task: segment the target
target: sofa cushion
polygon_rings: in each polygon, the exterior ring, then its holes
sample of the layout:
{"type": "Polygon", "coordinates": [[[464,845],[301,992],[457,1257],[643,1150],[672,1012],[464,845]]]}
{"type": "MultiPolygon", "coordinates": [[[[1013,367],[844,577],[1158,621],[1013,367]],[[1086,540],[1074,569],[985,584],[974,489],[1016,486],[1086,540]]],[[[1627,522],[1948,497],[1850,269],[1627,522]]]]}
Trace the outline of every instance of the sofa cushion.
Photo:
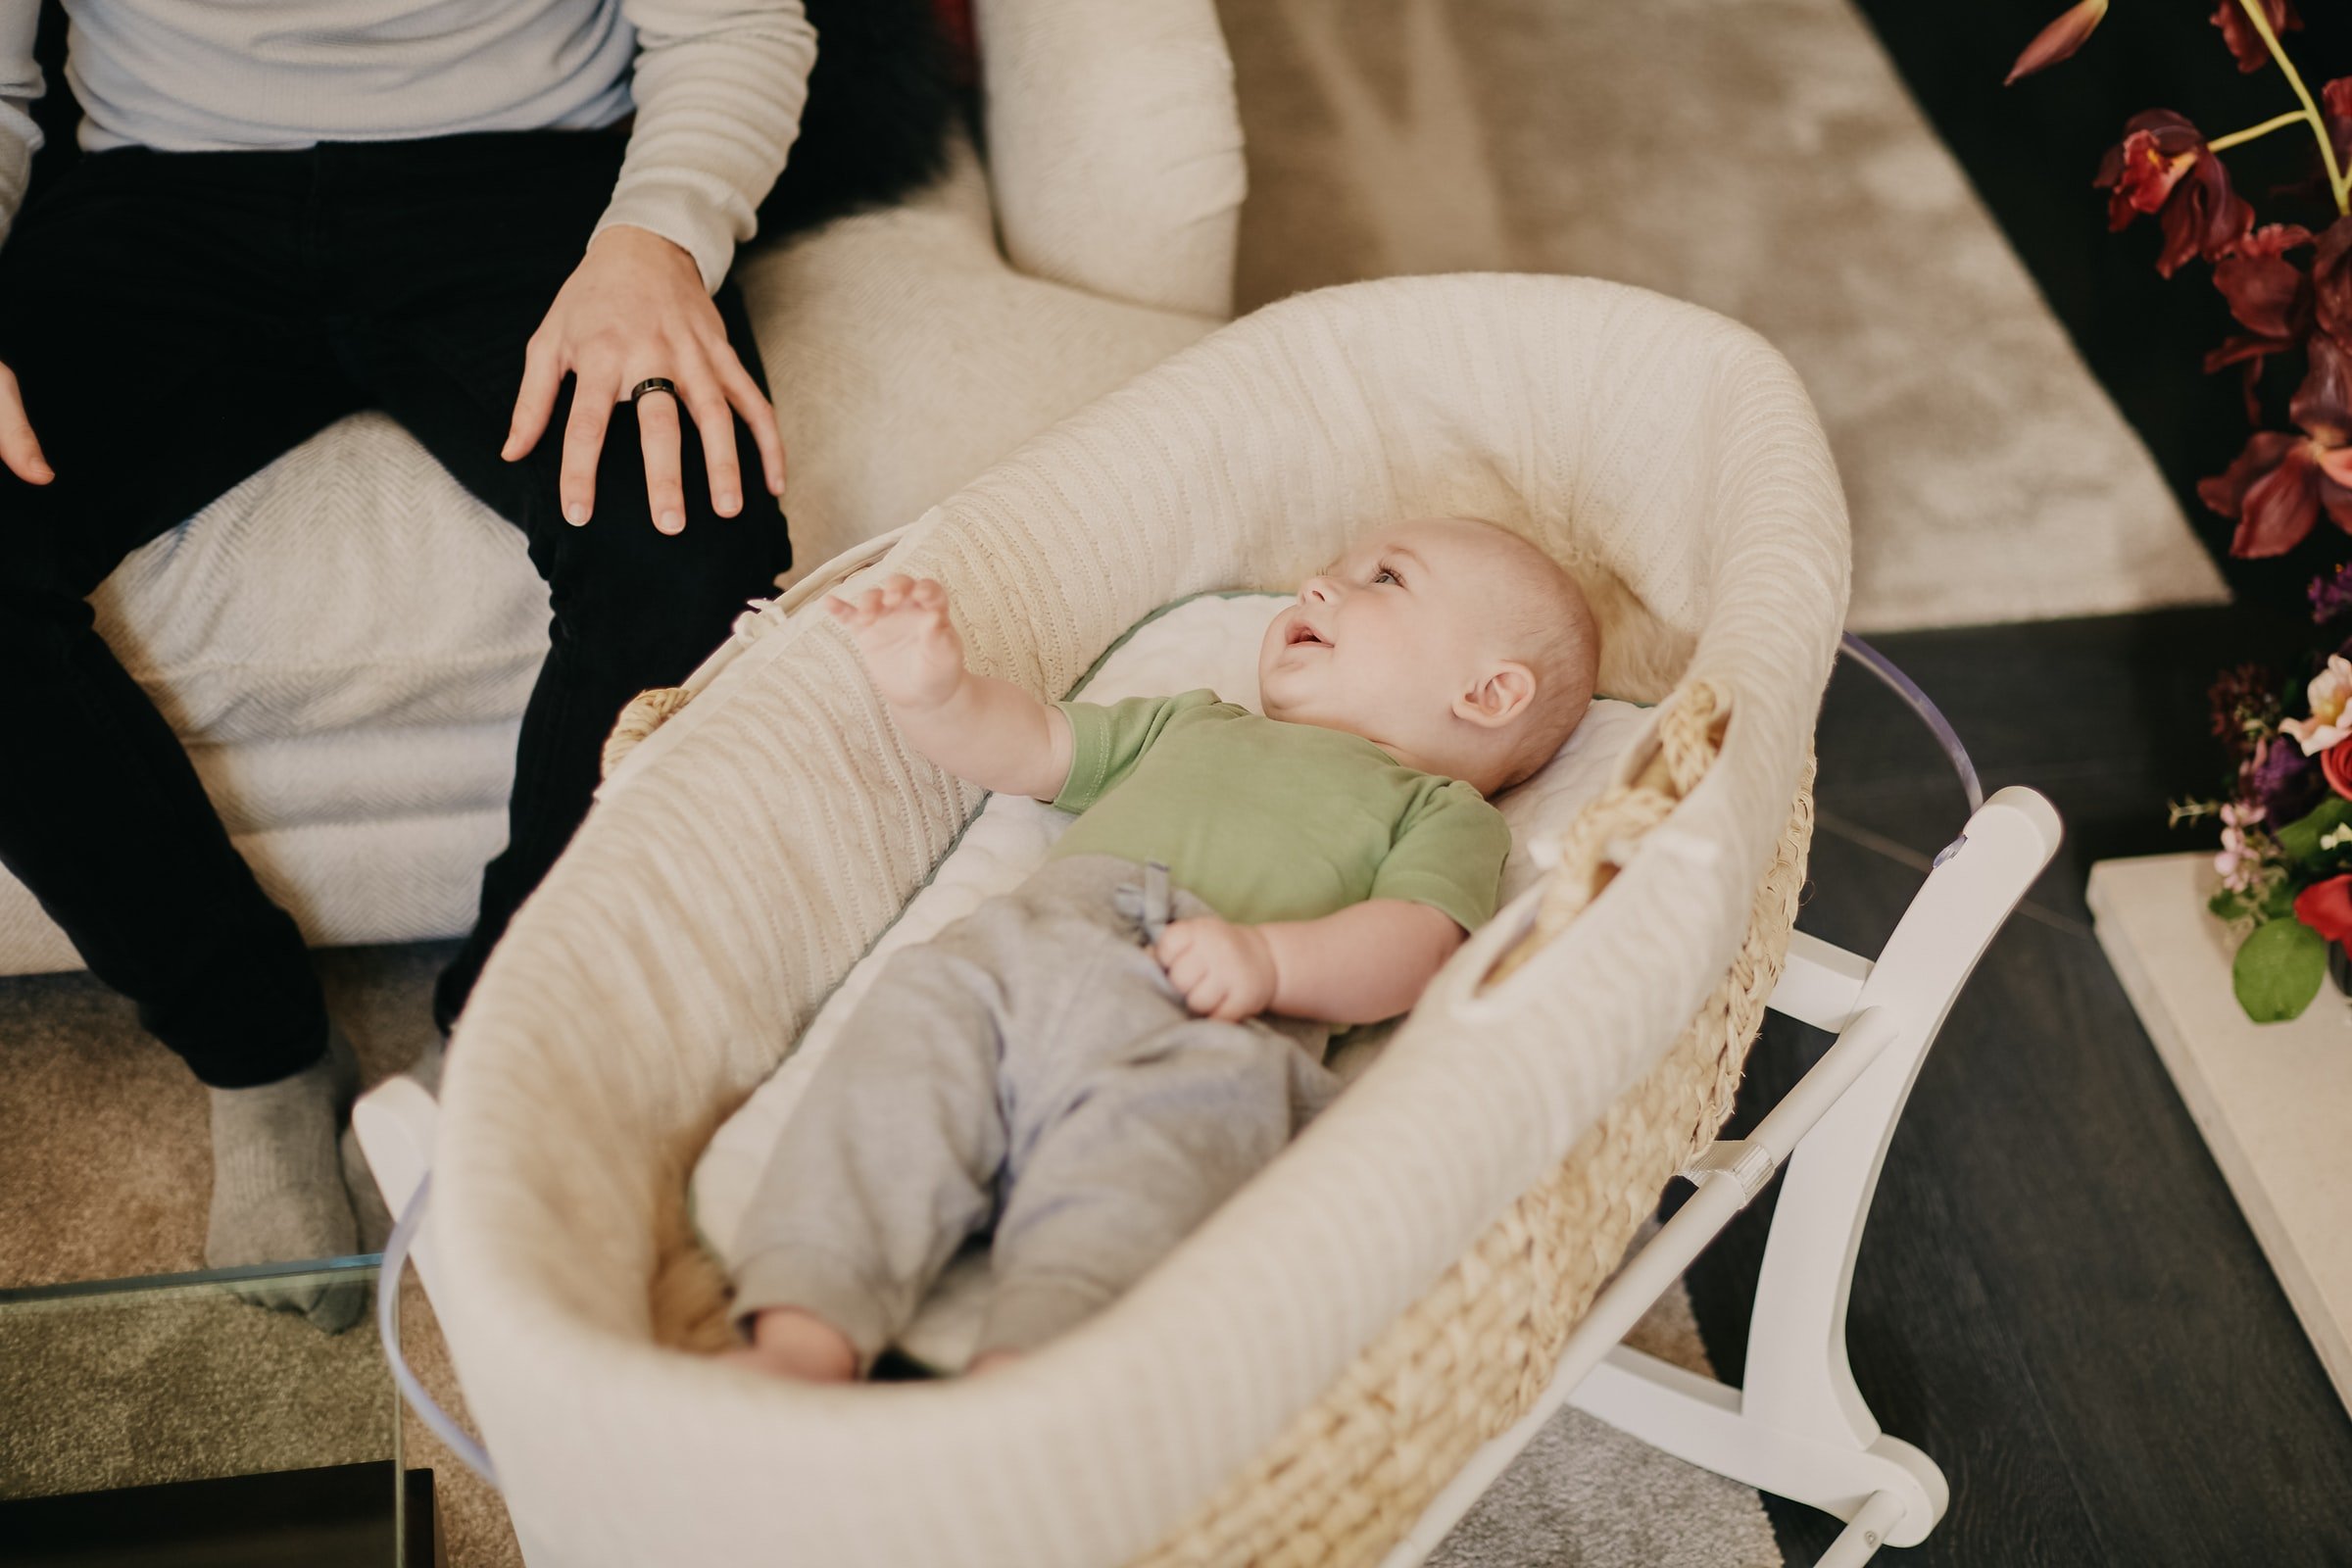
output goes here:
{"type": "Polygon", "coordinates": [[[93,596],[103,636],[182,735],[213,744],[281,739],[366,725],[450,725],[510,719],[519,714],[546,647],[548,599],[517,531],[467,493],[389,416],[368,412],[340,420],[237,486],[193,518],[130,556],[93,596]]]}

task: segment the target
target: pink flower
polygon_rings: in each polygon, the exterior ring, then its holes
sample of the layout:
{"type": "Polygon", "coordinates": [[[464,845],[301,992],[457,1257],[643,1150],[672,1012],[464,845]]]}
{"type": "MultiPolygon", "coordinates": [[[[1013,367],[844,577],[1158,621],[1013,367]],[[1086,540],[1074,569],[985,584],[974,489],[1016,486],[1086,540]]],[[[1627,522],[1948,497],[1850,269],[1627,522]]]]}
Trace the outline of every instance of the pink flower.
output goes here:
{"type": "Polygon", "coordinates": [[[2223,886],[2232,892],[2244,892],[2249,879],[2246,874],[2250,869],[2250,859],[2242,833],[2235,829],[2224,829],[2222,850],[2215,858],[2215,868],[2222,880],[2223,886]]]}
{"type": "Polygon", "coordinates": [[[2227,803],[2220,808],[2223,823],[2222,848],[2215,860],[2215,867],[2227,889],[2241,893],[2249,890],[2254,872],[2260,864],[2260,857],[2251,850],[2243,829],[2259,822],[2264,814],[2260,807],[2227,803]]]}
{"type": "Polygon", "coordinates": [[[2296,739],[2306,757],[2329,750],[2352,736],[2352,717],[2345,712],[2352,704],[2352,662],[2339,654],[2328,656],[2327,666],[2310,681],[2307,693],[2312,712],[2310,718],[2289,718],[2280,722],[2280,730],[2296,739]]]}

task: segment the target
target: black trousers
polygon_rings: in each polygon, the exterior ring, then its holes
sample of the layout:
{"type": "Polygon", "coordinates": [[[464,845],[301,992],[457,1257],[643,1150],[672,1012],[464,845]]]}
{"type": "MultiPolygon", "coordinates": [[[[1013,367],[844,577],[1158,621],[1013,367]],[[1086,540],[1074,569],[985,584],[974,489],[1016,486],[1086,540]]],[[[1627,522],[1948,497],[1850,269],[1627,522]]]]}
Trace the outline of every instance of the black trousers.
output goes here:
{"type": "MultiPolygon", "coordinates": [[[[10,685],[8,734],[0,742],[0,862],[30,888],[99,977],[136,1001],[142,1021],[209,1084],[232,1088],[275,1080],[318,1059],[326,1036],[323,1001],[293,920],[266,898],[229,841],[176,737],[95,632],[87,596],[122,558],[331,421],[361,408],[384,409],[466,487],[521,529],[553,598],[552,645],[523,718],[506,847],[485,872],[477,926],[440,981],[434,1005],[444,1027],[455,1018],[489,950],[587,811],[603,736],[639,689],[679,682],[790,561],[785,519],[762,486],[757,445],[735,420],[746,504],[733,519],[712,513],[700,442],[689,421],[681,444],[688,525],[674,538],[651,526],[637,425],[626,405],[615,411],[598,472],[594,519],[575,529],[560,517],[557,479],[569,388],[529,459],[500,461],[529,338],[578,259],[614,185],[623,134],[551,131],[251,153],[163,154],[134,148],[83,157],[32,199],[0,254],[0,360],[14,370],[57,479],[36,488],[0,469],[0,664],[10,685]]],[[[740,299],[730,283],[715,298],[735,350],[758,378],[760,363],[740,299]]],[[[331,570],[333,516],[318,517],[320,567],[331,570]]]]}

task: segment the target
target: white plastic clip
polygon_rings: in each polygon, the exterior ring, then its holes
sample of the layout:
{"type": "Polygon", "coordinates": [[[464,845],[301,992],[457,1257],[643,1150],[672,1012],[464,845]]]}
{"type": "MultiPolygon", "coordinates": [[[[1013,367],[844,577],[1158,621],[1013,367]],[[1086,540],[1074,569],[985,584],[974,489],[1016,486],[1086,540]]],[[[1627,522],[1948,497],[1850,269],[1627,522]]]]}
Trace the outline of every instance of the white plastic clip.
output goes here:
{"type": "Polygon", "coordinates": [[[1721,859],[1721,848],[1711,841],[1683,829],[1663,824],[1654,829],[1642,840],[1643,848],[1665,853],[1702,869],[1710,868],[1721,859]]]}
{"type": "Polygon", "coordinates": [[[1772,1179],[1776,1166],[1770,1151],[1760,1144],[1747,1140],[1719,1140],[1677,1174],[1698,1186],[1710,1177],[1729,1177],[1737,1181],[1742,1192],[1742,1204],[1752,1200],[1772,1179]]]}

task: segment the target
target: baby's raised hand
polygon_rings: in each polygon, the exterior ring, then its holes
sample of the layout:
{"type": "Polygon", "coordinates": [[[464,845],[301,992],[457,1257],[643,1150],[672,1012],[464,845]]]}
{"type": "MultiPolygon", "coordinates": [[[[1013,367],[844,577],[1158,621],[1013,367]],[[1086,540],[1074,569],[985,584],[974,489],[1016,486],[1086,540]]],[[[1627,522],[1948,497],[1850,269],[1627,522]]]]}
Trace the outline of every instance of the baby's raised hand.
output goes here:
{"type": "Polygon", "coordinates": [[[1273,953],[1264,936],[1252,926],[1233,923],[1213,915],[1171,922],[1152,952],[1193,1013],[1230,1022],[1257,1015],[1271,1005],[1278,984],[1273,953]]]}
{"type": "Polygon", "coordinates": [[[918,710],[933,708],[954,695],[965,672],[963,645],[949,616],[947,589],[935,580],[913,580],[901,573],[854,598],[828,598],[827,611],[851,631],[878,692],[896,708],[918,710]]]}

